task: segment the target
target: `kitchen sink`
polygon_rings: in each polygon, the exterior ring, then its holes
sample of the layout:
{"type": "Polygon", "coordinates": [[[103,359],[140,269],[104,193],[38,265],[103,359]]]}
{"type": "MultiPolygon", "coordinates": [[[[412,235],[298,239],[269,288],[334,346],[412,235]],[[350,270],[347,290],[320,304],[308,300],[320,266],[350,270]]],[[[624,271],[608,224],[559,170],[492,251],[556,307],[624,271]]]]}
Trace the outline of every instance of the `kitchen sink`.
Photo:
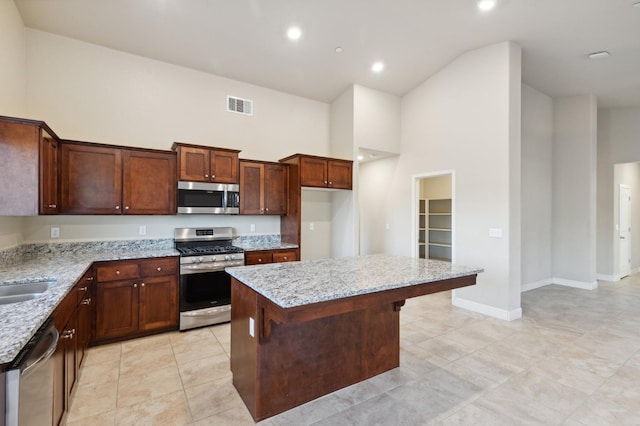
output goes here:
{"type": "Polygon", "coordinates": [[[20,302],[34,299],[39,297],[58,281],[53,280],[48,280],[44,281],[37,281],[18,284],[0,285],[0,305],[20,302]]]}

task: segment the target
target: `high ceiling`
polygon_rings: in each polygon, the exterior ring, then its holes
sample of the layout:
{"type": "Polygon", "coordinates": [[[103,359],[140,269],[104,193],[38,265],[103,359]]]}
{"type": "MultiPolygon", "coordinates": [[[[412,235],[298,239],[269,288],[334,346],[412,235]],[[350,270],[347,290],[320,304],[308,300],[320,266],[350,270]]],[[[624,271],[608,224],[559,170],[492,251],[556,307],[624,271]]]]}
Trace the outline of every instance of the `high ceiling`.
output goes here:
{"type": "Polygon", "coordinates": [[[511,39],[523,48],[523,81],[551,96],[595,94],[601,107],[640,107],[640,8],[632,5],[640,0],[499,0],[495,9],[489,12],[478,11],[474,0],[47,0],[14,0],[27,27],[60,35],[321,101],[330,102],[354,83],[399,95],[405,94],[465,51],[511,39]],[[286,38],[286,29],[293,24],[303,30],[302,38],[294,43],[286,38]],[[604,50],[612,53],[608,59],[589,60],[587,54],[604,50]],[[371,70],[371,63],[381,60],[386,64],[384,71],[375,75],[371,70]]]}

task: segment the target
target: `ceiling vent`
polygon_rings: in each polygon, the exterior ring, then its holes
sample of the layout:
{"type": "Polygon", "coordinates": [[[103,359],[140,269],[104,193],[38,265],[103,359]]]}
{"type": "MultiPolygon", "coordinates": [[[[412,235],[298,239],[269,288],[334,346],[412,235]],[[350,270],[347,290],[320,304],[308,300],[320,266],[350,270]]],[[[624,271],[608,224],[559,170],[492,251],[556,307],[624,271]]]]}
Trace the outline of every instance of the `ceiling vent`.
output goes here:
{"type": "Polygon", "coordinates": [[[230,96],[227,96],[227,111],[232,112],[239,113],[245,115],[253,115],[253,101],[239,98],[230,96]]]}

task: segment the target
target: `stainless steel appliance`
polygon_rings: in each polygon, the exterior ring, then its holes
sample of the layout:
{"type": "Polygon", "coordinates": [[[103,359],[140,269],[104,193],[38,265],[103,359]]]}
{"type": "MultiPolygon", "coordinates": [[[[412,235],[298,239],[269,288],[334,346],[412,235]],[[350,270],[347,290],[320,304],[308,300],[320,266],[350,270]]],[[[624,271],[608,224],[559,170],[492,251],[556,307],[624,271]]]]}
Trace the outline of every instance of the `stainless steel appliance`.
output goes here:
{"type": "Polygon", "coordinates": [[[217,227],[213,228],[176,228],[174,232],[175,247],[180,253],[180,320],[179,329],[183,330],[230,321],[231,298],[230,277],[224,270],[227,266],[239,266],[244,265],[244,254],[243,249],[231,245],[233,229],[229,227],[217,227]]]}
{"type": "Polygon", "coordinates": [[[239,214],[239,185],[235,184],[227,184],[196,182],[179,181],[177,193],[177,212],[180,214],[239,214]]]}
{"type": "Polygon", "coordinates": [[[51,357],[55,351],[58,343],[59,335],[53,323],[53,319],[49,318],[20,352],[6,373],[6,389],[5,418],[6,426],[32,426],[51,425],[53,421],[53,394],[54,366],[51,357]]]}

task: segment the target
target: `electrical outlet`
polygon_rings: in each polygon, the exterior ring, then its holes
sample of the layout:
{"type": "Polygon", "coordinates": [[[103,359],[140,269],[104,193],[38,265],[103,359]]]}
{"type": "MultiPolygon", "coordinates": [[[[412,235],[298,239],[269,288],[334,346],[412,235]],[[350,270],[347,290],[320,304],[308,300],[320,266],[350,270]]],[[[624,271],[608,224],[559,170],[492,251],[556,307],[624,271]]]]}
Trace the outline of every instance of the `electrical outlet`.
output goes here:
{"type": "Polygon", "coordinates": [[[51,238],[59,238],[60,236],[60,228],[58,227],[51,227],[51,233],[50,231],[51,238]]]}
{"type": "Polygon", "coordinates": [[[146,226],[143,225],[139,227],[139,235],[146,235],[147,231],[146,226]]]}
{"type": "Polygon", "coordinates": [[[390,225],[387,223],[385,226],[386,230],[389,230],[390,229],[390,225]]]}
{"type": "Polygon", "coordinates": [[[313,231],[314,229],[314,223],[310,223],[309,226],[309,230],[313,231]]]}
{"type": "Polygon", "coordinates": [[[255,224],[250,224],[250,230],[251,232],[255,232],[255,224]]]}
{"type": "Polygon", "coordinates": [[[255,323],[254,319],[255,318],[249,317],[249,334],[251,337],[255,337],[255,323]]]}

